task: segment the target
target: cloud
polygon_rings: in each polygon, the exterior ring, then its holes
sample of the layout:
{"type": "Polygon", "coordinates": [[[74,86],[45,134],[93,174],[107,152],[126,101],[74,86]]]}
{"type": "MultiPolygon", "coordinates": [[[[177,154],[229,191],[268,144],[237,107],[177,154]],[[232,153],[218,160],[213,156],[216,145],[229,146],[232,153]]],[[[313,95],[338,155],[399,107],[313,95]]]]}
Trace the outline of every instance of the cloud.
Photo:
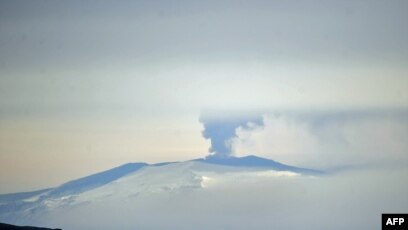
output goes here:
{"type": "Polygon", "coordinates": [[[408,161],[408,142],[408,122],[404,113],[395,113],[373,112],[366,113],[360,112],[352,112],[348,113],[322,114],[303,114],[263,115],[263,125],[256,125],[250,128],[240,127],[236,129],[236,135],[231,142],[232,148],[235,155],[256,154],[289,164],[312,167],[329,168],[360,165],[369,165],[400,164],[408,161]]]}

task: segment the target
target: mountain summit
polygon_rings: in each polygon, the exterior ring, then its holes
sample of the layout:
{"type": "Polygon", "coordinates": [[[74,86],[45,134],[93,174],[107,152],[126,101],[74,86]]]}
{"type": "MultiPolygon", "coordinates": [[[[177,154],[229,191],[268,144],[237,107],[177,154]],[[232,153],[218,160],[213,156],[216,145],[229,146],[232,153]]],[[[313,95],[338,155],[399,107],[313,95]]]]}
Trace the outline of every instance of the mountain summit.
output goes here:
{"type": "Polygon", "coordinates": [[[265,168],[280,171],[288,171],[305,174],[322,174],[323,172],[318,170],[296,167],[288,165],[283,164],[269,159],[258,157],[254,155],[248,155],[250,156],[238,157],[233,157],[221,158],[214,156],[209,156],[203,159],[197,159],[197,161],[205,162],[206,163],[223,165],[227,166],[244,167],[265,168]]]}

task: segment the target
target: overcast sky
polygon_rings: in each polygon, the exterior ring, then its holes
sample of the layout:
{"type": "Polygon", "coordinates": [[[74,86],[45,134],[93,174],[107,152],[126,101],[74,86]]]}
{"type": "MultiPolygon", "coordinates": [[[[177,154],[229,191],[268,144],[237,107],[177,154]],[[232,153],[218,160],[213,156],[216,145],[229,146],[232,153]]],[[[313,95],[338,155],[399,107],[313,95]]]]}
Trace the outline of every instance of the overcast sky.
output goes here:
{"type": "Polygon", "coordinates": [[[59,184],[73,178],[131,161],[159,162],[169,160],[183,160],[206,156],[210,143],[201,136],[203,126],[199,121],[200,112],[207,109],[215,109],[247,111],[260,110],[277,111],[290,109],[314,111],[407,109],[408,103],[408,5],[407,1],[207,1],[6,1],[0,0],[0,176],[1,192],[35,189],[59,184]]]}

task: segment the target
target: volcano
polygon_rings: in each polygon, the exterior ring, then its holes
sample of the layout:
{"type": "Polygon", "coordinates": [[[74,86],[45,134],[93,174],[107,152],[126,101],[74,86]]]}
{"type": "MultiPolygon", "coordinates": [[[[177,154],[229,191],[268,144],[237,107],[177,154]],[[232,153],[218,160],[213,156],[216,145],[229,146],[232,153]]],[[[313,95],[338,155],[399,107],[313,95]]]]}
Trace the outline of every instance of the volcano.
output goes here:
{"type": "Polygon", "coordinates": [[[135,205],[142,205],[140,201],[152,199],[163,199],[163,197],[170,197],[174,194],[187,194],[203,190],[216,188],[227,181],[236,180],[268,180],[268,178],[315,177],[323,175],[323,171],[292,166],[284,164],[272,160],[250,155],[252,156],[220,158],[213,156],[181,162],[166,162],[154,164],[142,163],[128,163],[112,169],[67,182],[57,187],[30,192],[8,194],[0,195],[0,222],[22,225],[37,225],[49,224],[49,220],[55,215],[64,215],[86,208],[90,205],[100,207],[103,211],[103,206],[107,203],[121,209],[123,202],[135,205]]]}

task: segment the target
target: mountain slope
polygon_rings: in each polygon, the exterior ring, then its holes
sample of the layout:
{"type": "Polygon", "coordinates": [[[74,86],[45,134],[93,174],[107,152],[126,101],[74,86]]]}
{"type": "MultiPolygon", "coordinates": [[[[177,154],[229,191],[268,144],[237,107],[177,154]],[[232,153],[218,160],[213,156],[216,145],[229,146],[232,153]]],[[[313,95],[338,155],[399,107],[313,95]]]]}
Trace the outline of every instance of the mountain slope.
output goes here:
{"type": "Polygon", "coordinates": [[[71,195],[80,193],[84,191],[93,189],[111,182],[128,174],[136,171],[149,164],[145,163],[129,163],[103,172],[98,173],[82,178],[68,182],[52,190],[48,194],[51,196],[61,196],[69,194],[71,195]]]}
{"type": "Polygon", "coordinates": [[[12,201],[19,201],[45,193],[53,189],[51,188],[47,189],[44,189],[35,191],[27,192],[15,193],[5,194],[1,194],[0,197],[0,203],[6,203],[12,201]]]}

